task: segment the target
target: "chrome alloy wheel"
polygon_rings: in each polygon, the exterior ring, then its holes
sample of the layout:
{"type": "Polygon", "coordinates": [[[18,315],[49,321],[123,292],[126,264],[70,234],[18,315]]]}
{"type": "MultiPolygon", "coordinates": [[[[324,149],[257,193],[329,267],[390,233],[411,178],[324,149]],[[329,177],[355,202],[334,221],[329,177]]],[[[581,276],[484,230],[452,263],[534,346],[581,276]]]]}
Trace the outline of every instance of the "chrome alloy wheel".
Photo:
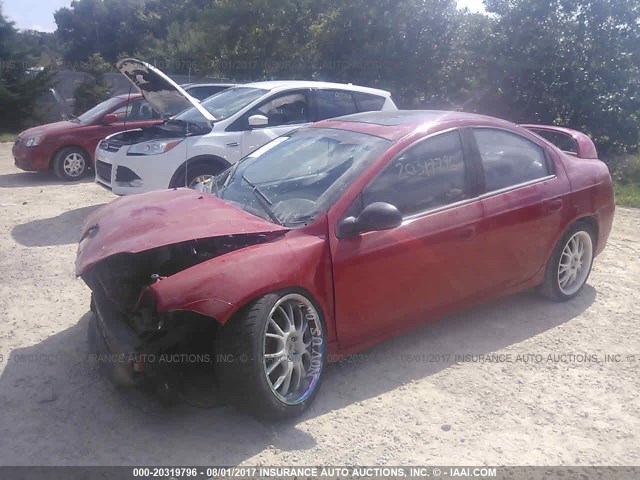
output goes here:
{"type": "Polygon", "coordinates": [[[267,319],[264,334],[263,367],[268,386],[277,399],[288,405],[295,405],[304,401],[313,391],[320,377],[323,363],[324,347],[324,337],[321,322],[317,310],[307,298],[298,294],[288,294],[279,299],[273,307],[267,319]]]}
{"type": "Polygon", "coordinates": [[[78,177],[84,173],[86,165],[84,157],[80,154],[75,152],[69,154],[64,158],[63,163],[63,169],[66,174],[70,177],[78,177]]]}
{"type": "Polygon", "coordinates": [[[566,244],[562,252],[558,268],[557,279],[559,288],[564,295],[572,295],[580,289],[588,277],[593,255],[593,248],[591,236],[585,231],[578,231],[569,240],[566,244]]]}

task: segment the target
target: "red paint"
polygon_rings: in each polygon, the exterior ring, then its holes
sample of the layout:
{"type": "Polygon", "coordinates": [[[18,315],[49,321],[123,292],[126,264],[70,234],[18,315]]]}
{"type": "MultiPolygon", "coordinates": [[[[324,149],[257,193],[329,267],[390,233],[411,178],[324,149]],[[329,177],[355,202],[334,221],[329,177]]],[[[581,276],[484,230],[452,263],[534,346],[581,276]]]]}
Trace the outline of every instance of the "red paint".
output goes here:
{"type": "Polygon", "coordinates": [[[576,145],[577,149],[577,157],[584,159],[598,159],[597,149],[591,139],[585,134],[568,128],[562,127],[542,125],[523,124],[522,127],[535,130],[559,133],[572,138],[576,145]]]}
{"type": "MultiPolygon", "coordinates": [[[[15,143],[13,153],[16,167],[26,171],[47,171],[54,156],[60,149],[67,147],[79,147],[87,153],[92,165],[95,161],[94,156],[96,148],[100,140],[111,134],[124,130],[125,126],[124,122],[119,122],[104,126],[100,117],[89,124],[84,124],[68,121],[62,121],[31,128],[21,133],[21,138],[42,133],[46,134],[44,141],[39,146],[27,147],[21,143],[15,143]]],[[[110,113],[132,101],[143,98],[138,94],[116,96],[121,101],[116,104],[106,113],[110,113]]],[[[127,122],[126,126],[127,130],[160,123],[160,119],[150,121],[135,121],[127,122]]]]}
{"type": "Polygon", "coordinates": [[[136,196],[120,197],[108,205],[99,209],[88,216],[85,222],[83,238],[91,227],[98,226],[98,232],[86,242],[81,242],[76,260],[76,274],[79,275],[85,270],[101,260],[117,253],[136,253],[163,246],[200,238],[206,238],[234,234],[244,234],[286,231],[286,229],[243,211],[211,195],[200,193],[190,189],[182,189],[156,191],[136,196]]]}
{"type": "Polygon", "coordinates": [[[211,316],[224,325],[243,305],[267,293],[289,288],[305,290],[317,304],[327,324],[331,352],[353,352],[422,323],[488,299],[540,285],[551,250],[568,227],[579,218],[591,217],[598,226],[596,253],[602,252],[611,229],[614,210],[612,183],[604,162],[571,157],[527,130],[504,121],[471,114],[446,113],[435,121],[413,121],[388,127],[365,121],[330,120],[310,127],[331,127],[370,133],[395,141],[350,187],[327,213],[305,227],[290,231],[230,206],[214,197],[184,190],[159,192],[120,199],[91,216],[84,230],[97,223],[101,229],[79,254],[75,269],[78,276],[102,259],[119,252],[136,252],[189,239],[248,232],[283,232],[282,236],[268,243],[247,247],[212,259],[164,279],[147,288],[159,311],[191,310],[211,316]],[[397,154],[417,141],[442,130],[486,125],[505,129],[530,139],[546,150],[555,171],[554,177],[503,192],[479,193],[477,198],[406,221],[396,229],[340,239],[335,234],[336,226],[359,193],[397,154]]]}

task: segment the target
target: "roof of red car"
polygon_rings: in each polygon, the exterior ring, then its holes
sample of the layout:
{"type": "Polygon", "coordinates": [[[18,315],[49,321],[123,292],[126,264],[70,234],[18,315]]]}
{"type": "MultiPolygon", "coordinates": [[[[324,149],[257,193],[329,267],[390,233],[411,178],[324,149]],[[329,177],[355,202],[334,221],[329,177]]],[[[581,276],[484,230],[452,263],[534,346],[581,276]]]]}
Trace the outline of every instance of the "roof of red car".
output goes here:
{"type": "Polygon", "coordinates": [[[470,113],[454,111],[420,110],[388,111],[365,112],[323,121],[313,125],[314,127],[335,128],[360,132],[381,137],[390,140],[395,141],[419,130],[427,134],[450,128],[468,125],[482,125],[515,127],[513,123],[487,116],[470,113]]]}

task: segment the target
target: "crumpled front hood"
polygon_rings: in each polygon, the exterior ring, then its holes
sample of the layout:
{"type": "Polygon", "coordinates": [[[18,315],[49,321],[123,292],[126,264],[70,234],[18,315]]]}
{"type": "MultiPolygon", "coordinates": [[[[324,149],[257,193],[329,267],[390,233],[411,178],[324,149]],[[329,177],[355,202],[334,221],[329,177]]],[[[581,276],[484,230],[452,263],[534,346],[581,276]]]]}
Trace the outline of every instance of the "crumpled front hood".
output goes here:
{"type": "Polygon", "coordinates": [[[175,190],[164,190],[120,198],[92,213],[86,220],[82,233],[75,265],[75,275],[81,275],[94,264],[106,258],[119,253],[137,253],[167,245],[193,240],[231,235],[284,232],[288,229],[255,216],[229,204],[212,195],[184,188],[175,190]]]}
{"type": "Polygon", "coordinates": [[[131,58],[124,58],[117,62],[117,68],[143,95],[153,109],[165,116],[173,116],[193,106],[209,121],[214,121],[214,117],[181,87],[161,71],[146,62],[131,58]]]}

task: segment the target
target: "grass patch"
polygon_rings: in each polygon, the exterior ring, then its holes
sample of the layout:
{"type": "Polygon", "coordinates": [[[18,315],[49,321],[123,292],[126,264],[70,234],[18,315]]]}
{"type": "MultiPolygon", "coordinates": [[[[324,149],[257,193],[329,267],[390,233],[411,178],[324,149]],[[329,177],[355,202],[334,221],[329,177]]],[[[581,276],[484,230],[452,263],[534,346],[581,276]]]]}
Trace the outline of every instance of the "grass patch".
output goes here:
{"type": "Polygon", "coordinates": [[[625,184],[614,182],[614,187],[616,198],[616,204],[622,206],[640,208],[640,186],[636,184],[631,183],[625,184]]]}
{"type": "Polygon", "coordinates": [[[617,205],[640,208],[640,154],[621,154],[605,160],[609,166],[614,184],[617,205]]]}
{"type": "Polygon", "coordinates": [[[18,135],[18,133],[0,132],[0,143],[3,142],[9,142],[13,143],[16,139],[18,135]]]}

